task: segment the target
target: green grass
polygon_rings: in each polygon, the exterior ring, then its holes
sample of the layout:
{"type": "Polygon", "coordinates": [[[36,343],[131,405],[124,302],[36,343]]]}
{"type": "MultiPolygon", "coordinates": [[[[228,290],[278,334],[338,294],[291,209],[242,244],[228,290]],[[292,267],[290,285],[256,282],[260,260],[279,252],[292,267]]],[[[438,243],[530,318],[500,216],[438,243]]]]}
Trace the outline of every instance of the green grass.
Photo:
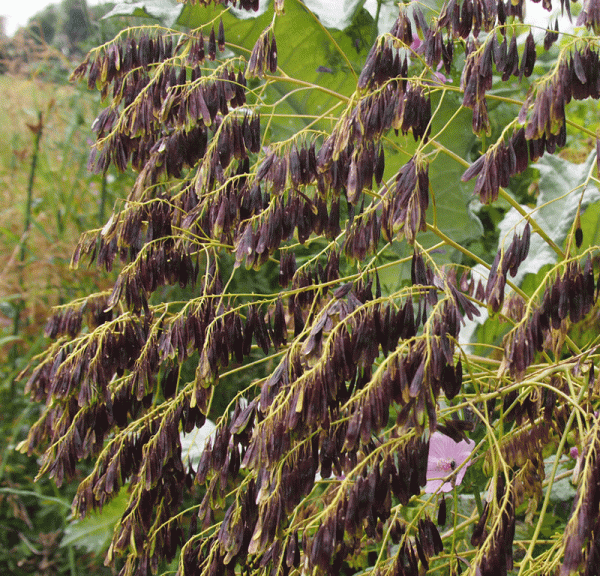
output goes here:
{"type": "MultiPolygon", "coordinates": [[[[26,348],[26,340],[40,333],[51,306],[98,288],[103,279],[93,274],[78,274],[76,285],[69,267],[70,258],[81,231],[102,226],[100,216],[103,184],[101,176],[88,173],[86,165],[90,146],[90,127],[101,106],[94,95],[70,85],[58,85],[3,75],[0,79],[0,140],[6,144],[0,148],[0,328],[4,333],[4,345],[0,345],[0,359],[13,349],[14,341],[6,336],[17,336],[21,352],[26,348]],[[27,193],[34,151],[35,131],[40,112],[42,116],[42,132],[34,176],[31,207],[31,224],[28,234],[24,235],[27,193]],[[14,334],[14,317],[20,311],[19,334],[14,334]]],[[[125,177],[108,176],[105,209],[109,213],[115,197],[123,195],[125,177]]]]}

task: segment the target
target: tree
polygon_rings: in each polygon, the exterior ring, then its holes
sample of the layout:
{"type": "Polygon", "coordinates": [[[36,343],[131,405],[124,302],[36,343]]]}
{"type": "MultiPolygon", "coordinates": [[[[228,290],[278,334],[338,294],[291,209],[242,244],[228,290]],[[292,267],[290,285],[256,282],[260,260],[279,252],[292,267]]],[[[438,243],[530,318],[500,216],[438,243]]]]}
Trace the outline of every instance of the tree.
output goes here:
{"type": "Polygon", "coordinates": [[[75,46],[83,42],[88,36],[90,32],[89,27],[89,19],[87,9],[87,3],[83,0],[62,0],[61,8],[64,13],[64,21],[62,24],[62,30],[67,38],[71,46],[75,46]]]}
{"type": "MultiPolygon", "coordinates": [[[[390,31],[374,37],[378,22],[358,5],[342,30],[328,30],[302,2],[275,0],[273,7],[251,18],[209,2],[166,8],[164,2],[117,6],[112,14],[159,15],[170,27],[135,27],[93,50],[72,75],[100,90],[108,105],[93,124],[97,140],[89,166],[137,171],[136,183],[103,228],[83,234],[72,260],[120,270],[113,289],[60,306],[47,323],[48,348],[31,366],[27,388],[45,410],[20,447],[31,454],[43,447],[41,471],[61,483],[76,476],[78,461],[92,461],[94,470],[80,483],[73,507],[81,518],[125,492],[128,500],[107,554],[124,575],[154,573],[172,561],[180,574],[344,573],[417,574],[422,572],[492,574],[596,573],[598,560],[600,422],[596,415],[598,214],[585,208],[598,201],[593,127],[577,103],[600,95],[597,3],[585,1],[573,30],[564,34],[551,22],[545,31],[522,23],[524,2],[446,2],[437,9],[402,4],[390,31]],[[201,452],[190,448],[190,438],[211,416],[216,429],[201,452]],[[563,481],[573,473],[576,489],[563,481]],[[583,164],[570,162],[583,151],[583,164]]],[[[257,11],[258,1],[242,0],[241,11],[257,11]]]]}
{"type": "Polygon", "coordinates": [[[54,41],[58,26],[59,18],[58,10],[56,5],[53,4],[48,6],[42,11],[31,19],[30,18],[30,23],[32,22],[38,24],[41,34],[41,38],[46,43],[50,44],[54,41]]]}

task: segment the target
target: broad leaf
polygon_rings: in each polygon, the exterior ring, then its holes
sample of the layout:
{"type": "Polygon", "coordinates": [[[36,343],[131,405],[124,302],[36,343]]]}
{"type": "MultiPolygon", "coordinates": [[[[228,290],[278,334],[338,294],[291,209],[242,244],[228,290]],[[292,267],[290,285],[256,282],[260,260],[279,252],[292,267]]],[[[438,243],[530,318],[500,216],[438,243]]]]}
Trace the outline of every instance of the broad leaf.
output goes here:
{"type": "Polygon", "coordinates": [[[82,520],[74,520],[65,528],[65,535],[61,542],[61,547],[72,546],[84,548],[88,551],[99,554],[107,549],[113,534],[115,526],[120,520],[127,506],[129,498],[127,492],[124,488],[119,494],[103,507],[102,511],[96,511],[91,513],[82,520]]]}

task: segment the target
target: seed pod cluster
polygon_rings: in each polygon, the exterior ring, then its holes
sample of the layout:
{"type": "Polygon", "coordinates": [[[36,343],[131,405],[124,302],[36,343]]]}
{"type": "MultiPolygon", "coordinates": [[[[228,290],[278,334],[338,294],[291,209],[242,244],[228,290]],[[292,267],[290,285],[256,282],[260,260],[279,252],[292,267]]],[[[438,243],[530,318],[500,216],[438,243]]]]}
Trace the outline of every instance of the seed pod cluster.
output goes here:
{"type": "Polygon", "coordinates": [[[409,243],[414,243],[417,233],[426,230],[426,212],[429,205],[429,188],[428,163],[418,158],[413,157],[410,161],[403,166],[397,174],[395,186],[386,192],[384,198],[381,219],[381,228],[383,237],[389,242],[396,236],[400,237],[404,235],[409,243]]]}
{"type": "Polygon", "coordinates": [[[547,345],[547,339],[551,330],[563,330],[563,323],[568,319],[573,323],[580,322],[589,312],[597,299],[597,290],[595,285],[592,261],[588,257],[582,270],[576,261],[570,262],[562,276],[557,278],[554,283],[546,288],[541,305],[535,309],[526,322],[521,324],[505,337],[505,344],[506,355],[511,376],[518,380],[522,378],[526,369],[533,361],[535,353],[543,350],[547,345]]]}
{"type": "Polygon", "coordinates": [[[506,251],[500,249],[497,253],[490,270],[485,290],[485,298],[491,311],[496,314],[500,309],[504,301],[504,291],[508,272],[513,278],[516,274],[520,265],[526,258],[529,252],[530,242],[530,226],[527,222],[521,237],[514,235],[511,243],[506,251]]]}
{"type": "Polygon", "coordinates": [[[566,144],[565,106],[572,98],[578,100],[590,97],[596,98],[600,97],[600,76],[597,72],[600,62],[597,52],[587,46],[582,50],[574,49],[570,55],[566,55],[557,63],[556,71],[548,82],[538,84],[536,89],[527,99],[523,105],[518,119],[526,127],[515,129],[507,144],[503,141],[492,147],[466,170],[461,179],[465,181],[477,176],[475,191],[483,203],[493,202],[497,197],[499,187],[508,185],[510,177],[525,170],[528,164],[528,156],[531,163],[536,161],[546,152],[553,154],[556,149],[566,144]]]}
{"type": "Polygon", "coordinates": [[[289,193],[287,198],[282,197],[272,200],[267,208],[251,220],[244,223],[238,228],[234,237],[234,242],[236,258],[236,266],[245,261],[247,268],[253,267],[258,268],[280,247],[282,241],[290,239],[296,230],[299,242],[303,244],[315,230],[327,237],[334,237],[339,231],[339,202],[333,201],[329,207],[325,200],[317,196],[314,201],[300,193],[289,193]]]}
{"type": "Polygon", "coordinates": [[[513,568],[512,546],[515,533],[515,510],[516,506],[514,480],[507,487],[503,477],[498,477],[497,482],[496,496],[494,501],[485,503],[482,515],[474,528],[471,543],[476,546],[481,546],[487,538],[491,538],[491,545],[485,547],[485,554],[478,554],[475,559],[477,573],[487,576],[491,576],[499,573],[505,573],[513,568]],[[494,518],[491,529],[492,533],[488,535],[485,525],[488,518],[494,518]]]}
{"type": "Polygon", "coordinates": [[[576,23],[579,26],[584,26],[598,35],[600,28],[600,7],[597,1],[593,0],[586,0],[578,17],[576,23]]]}
{"type": "Polygon", "coordinates": [[[352,224],[347,231],[344,243],[344,252],[347,257],[363,262],[367,255],[376,253],[381,233],[380,220],[377,214],[373,209],[356,217],[355,217],[352,224]]]}
{"type": "MultiPolygon", "coordinates": [[[[318,153],[317,159],[320,172],[325,173],[334,161],[344,153],[349,158],[354,150],[354,144],[366,145],[365,141],[377,140],[384,132],[392,128],[405,134],[412,132],[415,140],[426,139],[430,131],[431,111],[431,103],[429,95],[422,86],[400,79],[396,82],[389,83],[381,90],[363,97],[355,107],[351,108],[348,114],[340,119],[318,153]]],[[[407,62],[399,71],[402,75],[407,62]]]]}
{"type": "Polygon", "coordinates": [[[499,45],[496,34],[492,34],[480,48],[471,39],[467,44],[467,56],[461,79],[461,87],[464,91],[463,106],[473,109],[473,132],[478,133],[485,132],[489,134],[490,128],[485,94],[492,86],[492,65],[495,61],[497,70],[502,73],[502,77],[505,82],[511,75],[519,77],[531,75],[536,57],[535,44],[531,32],[527,37],[520,67],[515,34],[508,47],[506,35],[499,45]]]}
{"type": "MultiPolygon", "coordinates": [[[[512,468],[517,470],[523,467],[529,462],[531,462],[532,455],[540,454],[550,438],[548,423],[535,423],[535,418],[540,415],[539,405],[531,408],[531,427],[524,427],[515,432],[513,435],[501,443],[501,452],[507,463],[512,468]]],[[[535,463],[538,467],[541,459],[537,458],[535,463]]],[[[529,403],[533,405],[530,399],[528,399],[529,403]]],[[[523,411],[523,406],[519,408],[523,411]]],[[[539,480],[541,483],[541,476],[539,480]]]]}
{"type": "Polygon", "coordinates": [[[600,448],[599,428],[596,422],[589,430],[582,440],[583,445],[582,460],[590,463],[585,468],[585,477],[580,481],[573,504],[573,512],[566,526],[562,546],[564,553],[560,570],[560,574],[572,574],[582,570],[590,574],[597,570],[599,553],[598,542],[594,535],[599,526],[598,514],[600,498],[599,486],[595,480],[600,472],[600,460],[598,456],[600,448]]]}
{"type": "MultiPolygon", "coordinates": [[[[97,84],[105,97],[113,84],[112,104],[99,115],[94,125],[99,143],[93,152],[88,166],[98,172],[106,171],[112,161],[122,172],[130,161],[137,171],[163,165],[162,171],[170,175],[179,175],[183,166],[193,166],[203,155],[207,139],[206,130],[196,124],[201,118],[205,126],[213,125],[217,113],[227,114],[230,109],[245,104],[245,76],[225,67],[213,82],[200,80],[202,73],[200,66],[207,59],[216,59],[217,41],[213,27],[210,33],[206,51],[202,31],[198,30],[198,36],[185,37],[175,49],[170,37],[166,40],[161,36],[152,37],[144,32],[138,40],[133,36],[98,50],[88,72],[89,58],[73,73],[74,80],[88,75],[88,84],[97,84]],[[182,59],[176,55],[186,44],[190,46],[186,63],[178,64],[182,59]],[[122,106],[122,112],[118,113],[118,106],[122,106]]],[[[222,21],[219,29],[218,48],[223,51],[225,41],[222,21]]]]}
{"type": "MultiPolygon", "coordinates": [[[[479,0],[467,0],[461,3],[456,0],[450,0],[443,5],[437,25],[439,29],[446,29],[453,37],[467,39],[471,33],[474,38],[479,37],[481,31],[489,32],[497,23],[504,24],[508,10],[512,10],[512,2],[483,2],[479,0]]],[[[500,28],[501,32],[504,33],[504,29],[500,28]]]]}
{"type": "MultiPolygon", "coordinates": [[[[168,81],[165,89],[168,93],[158,109],[153,106],[151,93],[147,91],[136,107],[132,108],[130,123],[127,113],[122,115],[119,126],[114,126],[114,115],[110,109],[100,115],[95,125],[100,139],[110,128],[110,133],[100,148],[93,148],[88,167],[95,172],[105,172],[112,161],[121,172],[125,170],[129,161],[136,170],[144,173],[146,184],[156,183],[163,172],[166,176],[180,177],[183,167],[193,167],[206,154],[209,136],[206,126],[214,125],[218,113],[227,115],[230,108],[238,107],[245,102],[245,81],[241,75],[225,70],[220,79],[212,83],[195,83],[188,91],[174,98],[168,81]],[[157,117],[162,119],[162,125],[170,128],[157,137],[157,117]]],[[[162,90],[154,79],[148,88],[162,90]]],[[[234,143],[244,141],[241,135],[234,143]]],[[[227,126],[235,124],[233,119],[227,126]]],[[[238,156],[244,152],[236,150],[238,156]]]]}
{"type": "MultiPolygon", "coordinates": [[[[359,476],[352,487],[331,513],[323,521],[312,539],[308,540],[303,547],[306,551],[309,566],[316,567],[323,571],[337,572],[345,558],[352,553],[352,548],[346,545],[346,537],[354,538],[364,531],[371,538],[380,538],[383,522],[387,521],[390,515],[389,507],[392,493],[402,502],[407,502],[411,495],[420,492],[419,484],[424,478],[425,470],[421,464],[426,460],[427,444],[413,440],[401,446],[396,455],[389,455],[379,462],[363,476],[359,476]]],[[[437,528],[427,519],[418,525],[414,546],[419,549],[419,557],[425,560],[440,552],[443,548],[437,528]]],[[[412,544],[405,542],[405,546],[398,554],[402,563],[408,548],[416,561],[416,555],[412,544]]]]}
{"type": "MultiPolygon", "coordinates": [[[[91,63],[92,53],[88,54],[84,62],[75,69],[71,76],[72,81],[83,79],[87,75],[88,88],[98,88],[102,93],[104,97],[108,94],[108,88],[115,80],[119,86],[119,81],[126,77],[133,71],[137,69],[147,70],[148,68],[169,58],[173,55],[173,46],[171,37],[157,36],[153,37],[144,32],[136,41],[135,36],[127,38],[121,44],[113,43],[95,51],[95,57],[91,63]]],[[[115,96],[119,95],[120,90],[115,90],[115,96]]]]}
{"type": "Polygon", "coordinates": [[[273,74],[277,72],[277,46],[275,36],[272,30],[272,26],[268,26],[263,32],[253,47],[246,72],[246,78],[252,78],[256,77],[263,78],[266,72],[273,74]]]}
{"type": "Polygon", "coordinates": [[[500,187],[508,186],[511,176],[527,169],[529,159],[533,162],[537,161],[546,151],[553,153],[557,148],[566,145],[566,124],[563,124],[557,134],[548,136],[544,133],[540,138],[528,141],[525,136],[525,129],[521,128],[515,131],[507,143],[503,141],[489,148],[485,154],[481,156],[463,173],[461,180],[465,182],[477,176],[474,192],[484,205],[497,199],[500,187]]]}
{"type": "Polygon", "coordinates": [[[393,40],[389,40],[382,38],[373,45],[368,55],[364,66],[358,79],[357,85],[359,90],[372,90],[377,87],[380,87],[392,79],[403,79],[406,77],[407,65],[407,61],[406,57],[402,58],[398,48],[393,40]]]}
{"type": "Polygon", "coordinates": [[[73,338],[80,332],[84,315],[87,320],[87,324],[92,330],[111,320],[113,316],[112,311],[107,309],[107,299],[105,295],[91,296],[85,299],[76,306],[72,304],[60,307],[53,312],[46,324],[44,333],[48,337],[54,339],[64,335],[67,335],[73,338]]]}

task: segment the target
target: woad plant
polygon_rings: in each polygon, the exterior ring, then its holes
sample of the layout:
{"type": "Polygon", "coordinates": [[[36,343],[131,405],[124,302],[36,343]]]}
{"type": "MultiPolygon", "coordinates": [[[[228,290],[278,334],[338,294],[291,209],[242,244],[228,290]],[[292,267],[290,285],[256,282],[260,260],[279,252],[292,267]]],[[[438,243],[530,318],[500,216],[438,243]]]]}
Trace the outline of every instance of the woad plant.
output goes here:
{"type": "Polygon", "coordinates": [[[27,391],[44,409],[20,449],[41,455],[41,471],[60,484],[77,477],[79,486],[72,510],[81,519],[124,493],[127,501],[106,556],[123,576],[170,572],[183,575],[284,574],[587,574],[600,573],[600,391],[596,376],[600,245],[594,108],[600,95],[599,2],[561,3],[562,16],[526,24],[524,0],[450,0],[439,4],[401,3],[385,31],[377,31],[388,5],[379,2],[374,17],[359,4],[343,4],[348,20],[331,29],[298,0],[275,0],[271,6],[243,0],[236,7],[205,1],[158,9],[157,1],[118,6],[113,12],[161,16],[168,25],[132,27],[90,52],[71,77],[101,92],[106,106],[92,126],[96,136],[89,167],[136,172],[136,182],[102,228],[83,234],[71,262],[119,272],[113,288],[57,307],[45,328],[50,344],[26,371],[27,391]],[[193,441],[209,417],[217,427],[199,449],[193,441]]]}

